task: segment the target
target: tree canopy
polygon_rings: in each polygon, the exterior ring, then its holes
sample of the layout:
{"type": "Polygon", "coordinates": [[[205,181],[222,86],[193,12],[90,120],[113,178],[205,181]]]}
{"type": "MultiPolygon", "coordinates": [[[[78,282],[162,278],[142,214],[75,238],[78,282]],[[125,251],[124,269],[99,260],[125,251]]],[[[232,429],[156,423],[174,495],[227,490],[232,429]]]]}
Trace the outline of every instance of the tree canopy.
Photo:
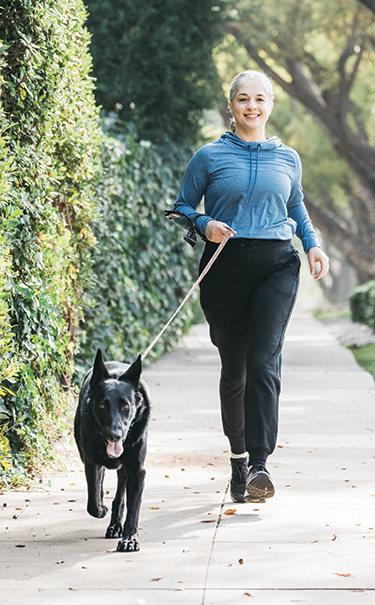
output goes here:
{"type": "Polygon", "coordinates": [[[87,26],[92,34],[91,51],[93,58],[93,73],[97,80],[96,100],[107,111],[117,110],[122,120],[134,122],[141,136],[148,140],[162,139],[167,135],[171,140],[195,142],[200,134],[200,120],[203,110],[214,105],[219,88],[215,66],[212,59],[212,49],[222,36],[219,26],[221,0],[215,5],[209,0],[101,0],[85,0],[89,13],[87,26]]]}

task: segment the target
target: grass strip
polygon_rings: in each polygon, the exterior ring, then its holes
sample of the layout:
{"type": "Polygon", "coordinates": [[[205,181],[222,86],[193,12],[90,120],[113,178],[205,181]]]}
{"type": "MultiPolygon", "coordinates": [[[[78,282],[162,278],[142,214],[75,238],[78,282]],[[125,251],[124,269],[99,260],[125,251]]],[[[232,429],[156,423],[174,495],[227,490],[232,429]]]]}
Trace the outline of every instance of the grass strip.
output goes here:
{"type": "Polygon", "coordinates": [[[353,353],[358,364],[366,370],[371,373],[375,379],[375,346],[374,342],[369,344],[361,345],[349,345],[348,347],[353,353]]]}

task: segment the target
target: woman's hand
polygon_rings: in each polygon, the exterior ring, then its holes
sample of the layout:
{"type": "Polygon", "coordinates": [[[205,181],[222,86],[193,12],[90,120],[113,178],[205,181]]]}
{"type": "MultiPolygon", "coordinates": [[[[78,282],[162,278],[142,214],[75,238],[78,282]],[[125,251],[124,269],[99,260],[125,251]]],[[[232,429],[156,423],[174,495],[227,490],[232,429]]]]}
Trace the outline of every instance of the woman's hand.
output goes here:
{"type": "MultiPolygon", "coordinates": [[[[232,229],[229,226],[222,222],[213,220],[210,220],[207,225],[205,235],[208,240],[215,243],[220,243],[224,238],[228,230],[228,229],[232,229]]],[[[233,236],[236,232],[232,230],[231,236],[233,236]]]]}
{"type": "Polygon", "coordinates": [[[328,272],[329,268],[329,259],[327,255],[318,247],[313,247],[308,250],[308,260],[310,269],[310,273],[314,276],[314,279],[318,280],[325,276],[328,272]],[[320,263],[320,269],[319,273],[315,276],[315,263],[320,263]]]}

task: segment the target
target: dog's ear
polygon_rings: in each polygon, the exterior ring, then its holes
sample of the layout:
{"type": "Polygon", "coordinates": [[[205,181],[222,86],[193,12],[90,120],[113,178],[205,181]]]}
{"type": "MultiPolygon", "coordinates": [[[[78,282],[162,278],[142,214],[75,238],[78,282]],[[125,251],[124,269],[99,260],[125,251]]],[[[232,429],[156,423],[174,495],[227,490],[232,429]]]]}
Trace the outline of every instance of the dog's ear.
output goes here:
{"type": "Polygon", "coordinates": [[[90,383],[93,384],[98,383],[100,380],[105,379],[110,377],[109,373],[105,364],[103,360],[101,349],[98,349],[95,359],[93,368],[93,372],[90,383]]]}
{"type": "Polygon", "coordinates": [[[135,362],[128,368],[124,374],[120,376],[118,380],[126,382],[129,382],[133,385],[135,389],[139,389],[139,383],[140,377],[142,370],[142,357],[143,356],[139,355],[135,362]]]}

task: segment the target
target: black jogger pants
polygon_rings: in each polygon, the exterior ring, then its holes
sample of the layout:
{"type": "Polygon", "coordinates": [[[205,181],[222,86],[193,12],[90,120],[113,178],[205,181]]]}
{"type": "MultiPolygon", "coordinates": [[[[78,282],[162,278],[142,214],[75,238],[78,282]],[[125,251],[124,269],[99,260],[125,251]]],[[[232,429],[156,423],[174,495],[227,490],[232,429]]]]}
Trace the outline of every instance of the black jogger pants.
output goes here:
{"type": "MultiPolygon", "coordinates": [[[[220,397],[224,434],[228,437],[232,453],[240,454],[247,450],[250,455],[250,465],[256,462],[265,464],[267,458],[275,449],[277,436],[280,384],[281,352],[286,328],[295,302],[299,280],[300,260],[298,252],[289,240],[265,240],[236,238],[229,241],[201,283],[201,305],[210,327],[211,340],[218,348],[221,360],[220,397]]],[[[200,264],[200,272],[219,245],[207,242],[200,264]]]]}

